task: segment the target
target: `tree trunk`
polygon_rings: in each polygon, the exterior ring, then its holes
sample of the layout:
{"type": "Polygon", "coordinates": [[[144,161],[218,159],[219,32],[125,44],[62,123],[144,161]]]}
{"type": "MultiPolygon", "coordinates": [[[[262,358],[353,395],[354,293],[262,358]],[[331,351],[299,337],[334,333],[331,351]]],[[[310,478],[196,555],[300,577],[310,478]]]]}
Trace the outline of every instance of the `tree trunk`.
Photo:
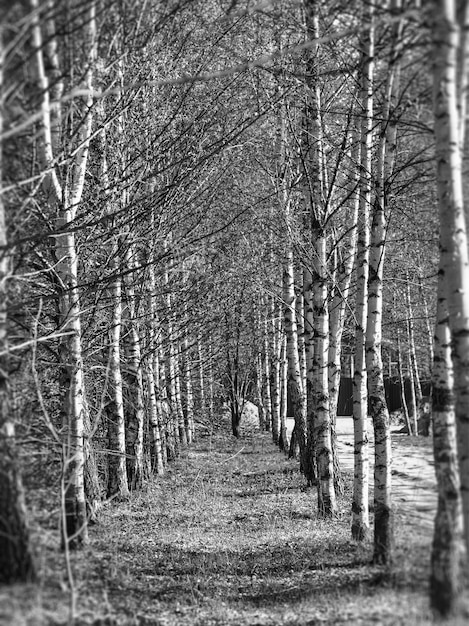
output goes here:
{"type": "MultiPolygon", "coordinates": [[[[391,46],[391,53],[382,108],[382,119],[377,164],[370,244],[369,271],[368,314],[365,348],[368,379],[369,406],[374,428],[375,449],[374,496],[374,562],[384,564],[391,563],[394,540],[391,482],[391,466],[392,460],[390,422],[385,393],[382,353],[383,276],[387,227],[387,196],[386,189],[393,172],[396,149],[397,124],[393,107],[396,103],[400,72],[400,52],[402,24],[402,20],[394,22],[391,46]]],[[[392,0],[391,7],[392,11],[397,14],[403,10],[401,0],[392,0]]]]}
{"type": "Polygon", "coordinates": [[[204,371],[204,358],[202,344],[202,339],[199,333],[197,340],[197,352],[198,360],[199,396],[199,404],[200,418],[204,421],[206,418],[206,411],[207,413],[206,402],[205,380],[204,371]]]}
{"type": "Polygon", "coordinates": [[[438,284],[437,318],[435,327],[434,360],[432,376],[433,447],[438,491],[438,505],[434,528],[431,563],[430,598],[432,608],[445,618],[455,612],[462,585],[461,574],[462,555],[464,550],[463,533],[463,524],[457,444],[453,370],[451,354],[451,337],[447,304],[446,286],[440,272],[438,284]]]}
{"type": "Polygon", "coordinates": [[[354,449],[354,483],[352,501],[352,538],[361,541],[367,537],[369,530],[369,488],[368,409],[367,376],[365,357],[365,337],[367,322],[370,235],[369,228],[369,208],[371,201],[371,158],[373,115],[374,38],[373,12],[371,8],[366,16],[367,28],[363,33],[361,67],[360,102],[361,112],[360,145],[361,143],[359,190],[360,194],[357,239],[357,290],[355,312],[356,320],[353,389],[354,449]]]}
{"type": "Polygon", "coordinates": [[[407,328],[409,344],[409,353],[410,363],[414,385],[416,406],[417,410],[421,406],[423,394],[422,393],[418,363],[415,344],[414,321],[414,316],[411,298],[409,276],[406,272],[406,298],[407,320],[407,328]]]}
{"type": "Polygon", "coordinates": [[[185,377],[186,405],[185,425],[186,431],[187,443],[190,444],[194,441],[195,436],[194,419],[194,403],[192,383],[192,369],[189,348],[189,341],[186,334],[184,341],[184,355],[185,377]]]}
{"type": "MultiPolygon", "coordinates": [[[[9,350],[7,316],[7,287],[10,274],[9,257],[5,251],[7,243],[7,230],[3,190],[3,150],[0,142],[0,246],[2,250],[0,260],[0,462],[0,584],[9,584],[32,581],[36,576],[31,547],[21,475],[18,467],[14,425],[11,412],[10,399],[8,354],[9,350]]],[[[4,92],[4,79],[3,72],[5,57],[3,42],[3,28],[0,23],[0,101],[3,102],[4,92]]],[[[0,108],[0,136],[4,130],[3,110],[0,108]]]]}
{"type": "Polygon", "coordinates": [[[145,370],[147,382],[147,396],[149,420],[152,450],[151,459],[151,469],[158,475],[164,474],[164,464],[162,452],[161,431],[157,397],[155,387],[155,366],[152,358],[151,362],[147,364],[145,370]]]}
{"type": "Polygon", "coordinates": [[[275,313],[276,308],[273,303],[272,308],[273,342],[273,355],[271,371],[271,393],[272,437],[273,441],[277,446],[279,443],[280,431],[281,393],[281,358],[283,337],[282,328],[282,323],[280,317],[276,318],[275,313]]]}
{"type": "MultiPolygon", "coordinates": [[[[280,384],[281,392],[279,432],[279,448],[287,454],[288,444],[287,430],[286,426],[288,414],[288,360],[286,354],[286,344],[287,340],[284,334],[281,341],[280,368],[280,384]]],[[[295,452],[295,458],[299,456],[299,450],[295,452]]]]}
{"type": "MultiPolygon", "coordinates": [[[[288,365],[288,390],[293,406],[296,434],[300,452],[300,468],[304,471],[306,459],[306,410],[304,398],[304,390],[302,389],[301,368],[298,347],[298,336],[295,305],[293,250],[290,242],[288,242],[286,255],[284,260],[283,279],[284,323],[286,338],[286,358],[288,365]]],[[[288,200],[285,208],[286,216],[289,216],[288,200]]]]}
{"type": "Polygon", "coordinates": [[[400,331],[401,330],[397,329],[397,359],[399,379],[401,402],[402,409],[407,430],[408,434],[411,435],[412,434],[412,430],[406,398],[405,393],[405,381],[403,372],[402,353],[401,348],[400,331]]]}
{"type": "Polygon", "coordinates": [[[313,240],[315,248],[315,269],[313,276],[314,347],[313,364],[313,391],[314,433],[317,471],[318,511],[320,516],[332,516],[336,514],[337,510],[334,482],[334,470],[331,431],[331,420],[329,398],[328,373],[329,333],[328,296],[326,275],[327,247],[325,234],[322,229],[317,228],[313,233],[313,240]]]}
{"type": "MultiPolygon", "coordinates": [[[[128,399],[126,413],[126,436],[127,472],[130,489],[134,490],[140,487],[144,479],[144,468],[143,447],[145,414],[143,390],[143,378],[140,335],[138,320],[138,310],[134,285],[135,275],[129,271],[125,282],[128,326],[126,335],[127,349],[126,388],[128,399]]],[[[135,268],[134,249],[131,245],[125,254],[126,266],[130,269],[135,268]]]]}
{"type": "MultiPolygon", "coordinates": [[[[76,548],[87,540],[87,523],[84,478],[84,413],[86,409],[81,340],[81,316],[78,285],[78,259],[74,231],[67,226],[74,222],[82,198],[91,136],[93,103],[92,88],[93,70],[96,52],[95,2],[91,3],[83,15],[84,46],[87,66],[83,81],[84,86],[88,89],[80,128],[74,129],[78,146],[68,165],[66,181],[62,188],[54,162],[56,145],[61,133],[61,112],[51,114],[49,82],[45,71],[43,54],[44,48],[37,0],[30,0],[33,11],[32,32],[37,79],[41,90],[42,160],[47,172],[43,184],[45,190],[57,213],[57,229],[61,234],[55,238],[55,251],[57,259],[56,271],[59,283],[57,300],[61,331],[67,333],[59,341],[60,374],[59,380],[62,396],[62,416],[64,424],[64,492],[63,496],[65,525],[62,529],[62,543],[67,542],[69,548],[76,548]]],[[[59,77],[54,88],[56,93],[61,93],[63,82],[58,71],[59,77]]],[[[55,39],[52,27],[48,45],[55,48],[55,39]]],[[[56,53],[53,57],[54,70],[58,70],[56,53]]]]}
{"type": "MultiPolygon", "coordinates": [[[[440,279],[446,283],[452,343],[458,448],[466,550],[469,555],[469,289],[469,269],[468,244],[464,209],[462,175],[462,141],[465,120],[458,109],[458,78],[466,79],[463,73],[458,76],[458,53],[465,52],[461,45],[461,28],[457,21],[456,0],[433,0],[434,103],[438,199],[440,222],[440,279]]],[[[464,110],[466,94],[462,92],[460,109],[464,110]]]]}

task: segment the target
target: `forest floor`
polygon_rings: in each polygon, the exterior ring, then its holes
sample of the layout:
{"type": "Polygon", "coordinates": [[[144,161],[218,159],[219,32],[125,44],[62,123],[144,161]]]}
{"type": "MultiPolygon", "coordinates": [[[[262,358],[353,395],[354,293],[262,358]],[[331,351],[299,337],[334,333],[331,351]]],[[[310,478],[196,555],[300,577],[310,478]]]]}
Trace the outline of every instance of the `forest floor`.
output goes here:
{"type": "MultiPolygon", "coordinates": [[[[318,520],[315,490],[306,488],[296,461],[286,459],[272,444],[270,434],[246,427],[238,441],[230,436],[226,422],[212,432],[201,432],[196,443],[169,467],[165,476],[156,480],[125,503],[108,503],[102,511],[99,524],[90,528],[90,545],[71,557],[75,594],[71,595],[63,554],[58,550],[57,523],[40,524],[41,516],[37,514],[35,540],[39,545],[40,584],[0,589],[0,625],[27,626],[70,624],[161,626],[217,625],[262,626],[334,624],[391,625],[432,624],[428,595],[429,562],[435,499],[430,440],[396,435],[394,446],[396,521],[396,547],[394,565],[384,569],[370,564],[372,550],[371,539],[362,544],[350,540],[350,505],[352,449],[348,421],[339,436],[345,487],[337,520],[318,520]],[[70,618],[70,603],[74,597],[74,622],[70,618]]],[[[469,612],[449,624],[467,623],[469,612]]]]}

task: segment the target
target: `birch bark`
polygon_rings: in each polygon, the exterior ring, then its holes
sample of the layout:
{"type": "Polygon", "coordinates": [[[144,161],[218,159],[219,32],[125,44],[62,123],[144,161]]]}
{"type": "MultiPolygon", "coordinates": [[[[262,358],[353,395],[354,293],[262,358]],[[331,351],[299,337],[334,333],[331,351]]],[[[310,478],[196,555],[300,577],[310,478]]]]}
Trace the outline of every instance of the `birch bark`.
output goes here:
{"type": "Polygon", "coordinates": [[[440,280],[446,284],[450,326],[451,332],[459,464],[466,550],[469,554],[469,288],[469,269],[468,244],[464,208],[462,178],[462,150],[466,118],[460,114],[465,111],[467,94],[463,88],[467,79],[457,62],[466,57],[467,34],[458,21],[457,4],[455,0],[436,0],[432,3],[433,15],[433,65],[434,87],[433,93],[437,168],[436,172],[440,225],[440,280]]]}
{"type": "MultiPolygon", "coordinates": [[[[7,584],[32,581],[36,575],[31,547],[22,480],[18,465],[15,430],[10,400],[8,355],[9,351],[7,309],[7,286],[10,275],[10,261],[7,252],[7,229],[3,190],[3,150],[0,142],[0,512],[0,583],[7,584]]],[[[5,63],[5,53],[3,43],[3,26],[0,21],[0,102],[3,103],[5,91],[3,70],[5,63]]],[[[0,136],[3,131],[3,110],[0,106],[0,136]]]]}
{"type": "MultiPolygon", "coordinates": [[[[65,523],[62,532],[62,544],[67,543],[69,548],[75,548],[87,541],[87,523],[84,472],[85,455],[84,450],[84,413],[86,409],[81,339],[81,315],[78,282],[78,258],[74,233],[69,226],[76,218],[83,192],[92,126],[93,100],[92,92],[94,67],[96,56],[96,26],[95,3],[91,2],[83,14],[83,24],[85,59],[84,85],[88,91],[82,106],[83,114],[77,134],[78,148],[70,151],[73,155],[68,161],[63,185],[59,180],[54,150],[61,138],[61,119],[60,104],[55,103],[54,114],[51,108],[51,93],[59,96],[64,88],[61,79],[51,92],[44,62],[44,44],[41,25],[41,8],[37,0],[29,0],[32,11],[32,31],[33,55],[37,81],[41,91],[41,115],[42,135],[41,154],[45,172],[43,185],[50,203],[55,206],[57,213],[57,228],[60,234],[55,238],[56,268],[59,281],[58,294],[58,307],[61,331],[66,333],[59,342],[60,375],[59,381],[63,396],[62,415],[66,433],[64,443],[64,468],[65,476],[64,513],[65,523]]],[[[53,31],[49,36],[48,48],[52,70],[57,71],[58,58],[53,31]]],[[[48,28],[51,29],[52,20],[48,19],[48,28]]]]}

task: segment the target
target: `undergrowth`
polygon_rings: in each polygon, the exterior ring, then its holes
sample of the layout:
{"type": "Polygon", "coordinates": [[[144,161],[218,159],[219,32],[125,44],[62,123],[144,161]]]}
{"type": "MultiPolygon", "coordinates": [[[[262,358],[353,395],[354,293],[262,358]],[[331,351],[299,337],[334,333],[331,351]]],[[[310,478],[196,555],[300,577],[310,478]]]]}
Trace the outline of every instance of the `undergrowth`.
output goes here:
{"type": "MultiPolygon", "coordinates": [[[[397,547],[394,565],[387,569],[371,566],[371,540],[360,544],[350,540],[350,476],[345,476],[345,489],[339,505],[337,520],[318,520],[314,489],[307,489],[295,461],[286,460],[273,446],[268,433],[246,432],[240,440],[234,440],[224,429],[200,436],[196,444],[168,468],[167,474],[132,496],[128,503],[109,503],[102,512],[99,524],[90,529],[90,545],[72,557],[78,603],[74,623],[78,625],[208,625],[423,624],[432,623],[427,601],[431,536],[422,533],[397,514],[397,547]]],[[[40,584],[0,590],[0,625],[37,625],[70,624],[69,597],[63,557],[59,550],[56,530],[39,505],[36,509],[36,539],[39,544],[40,584]]]]}

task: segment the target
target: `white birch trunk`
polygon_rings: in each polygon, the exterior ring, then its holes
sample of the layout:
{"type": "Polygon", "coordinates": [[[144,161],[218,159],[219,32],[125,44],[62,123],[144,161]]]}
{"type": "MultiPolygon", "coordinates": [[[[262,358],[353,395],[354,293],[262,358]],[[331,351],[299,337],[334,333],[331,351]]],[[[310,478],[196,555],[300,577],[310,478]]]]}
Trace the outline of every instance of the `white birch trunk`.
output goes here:
{"type": "Polygon", "coordinates": [[[282,334],[280,345],[280,379],[279,383],[281,391],[281,398],[279,418],[279,441],[280,449],[286,453],[289,452],[287,433],[286,422],[288,415],[288,361],[286,353],[287,347],[287,338],[285,334],[282,334]]]}
{"type": "MultiPolygon", "coordinates": [[[[9,346],[7,312],[7,286],[11,277],[9,256],[6,251],[7,239],[7,228],[3,189],[3,150],[0,142],[0,246],[2,250],[0,258],[0,433],[0,584],[9,584],[32,581],[36,577],[31,547],[22,480],[18,463],[14,422],[10,399],[9,376],[9,346]]],[[[3,44],[3,27],[0,23],[0,102],[4,102],[4,79],[3,70],[5,62],[5,52],[3,44]]],[[[0,136],[4,127],[3,111],[0,107],[0,136]]]]}
{"type": "Polygon", "coordinates": [[[281,356],[283,336],[281,319],[276,317],[276,308],[274,303],[272,303],[273,346],[272,373],[271,379],[272,383],[271,390],[271,396],[272,434],[273,442],[277,445],[279,444],[280,432],[281,390],[281,356]]]}
{"type": "Polygon", "coordinates": [[[369,227],[369,215],[371,199],[371,160],[373,108],[374,40],[373,15],[371,8],[367,18],[367,30],[363,32],[360,86],[360,99],[361,117],[360,138],[361,148],[360,152],[359,211],[357,230],[357,288],[355,312],[356,323],[353,386],[354,452],[354,481],[352,501],[352,537],[362,542],[369,534],[369,476],[367,375],[365,357],[365,336],[367,321],[370,234],[369,227]]]}
{"type": "Polygon", "coordinates": [[[313,239],[315,250],[315,257],[313,277],[314,344],[313,369],[313,392],[314,432],[318,489],[318,511],[320,516],[332,516],[336,514],[337,510],[334,481],[334,468],[332,447],[328,376],[329,336],[329,320],[327,278],[327,244],[324,231],[319,228],[313,229],[313,239]]]}
{"type": "MultiPolygon", "coordinates": [[[[406,273],[406,298],[407,320],[407,328],[409,344],[409,355],[412,374],[414,383],[416,407],[418,412],[421,406],[423,396],[421,386],[415,343],[414,320],[414,313],[411,298],[409,277],[406,273]]],[[[417,430],[414,434],[418,434],[417,430]]],[[[414,418],[417,419],[418,415],[414,418]]]]}
{"type": "MultiPolygon", "coordinates": [[[[95,2],[90,3],[83,16],[84,45],[87,57],[83,84],[90,91],[83,104],[84,114],[77,134],[79,147],[69,163],[65,186],[61,186],[54,163],[54,147],[60,136],[60,114],[51,115],[49,84],[44,65],[42,36],[38,0],[29,0],[33,11],[32,24],[32,34],[35,66],[38,83],[41,89],[42,159],[47,172],[44,178],[44,187],[49,196],[50,202],[55,205],[58,214],[57,223],[58,230],[64,233],[56,237],[55,249],[58,261],[56,268],[59,281],[58,306],[62,332],[68,333],[59,341],[59,354],[61,365],[60,383],[63,394],[63,405],[62,412],[66,434],[64,445],[64,467],[65,477],[64,512],[65,524],[62,530],[62,543],[74,548],[87,541],[87,523],[84,478],[84,412],[86,408],[81,342],[81,318],[78,283],[78,261],[74,233],[67,227],[75,219],[82,197],[91,135],[93,98],[92,93],[93,70],[96,53],[96,31],[95,2]]],[[[57,62],[55,43],[51,34],[50,49],[53,59],[52,67],[57,62]]],[[[55,87],[57,93],[63,87],[55,87]]]]}
{"type": "Polygon", "coordinates": [[[189,348],[189,342],[186,331],[183,348],[184,352],[184,363],[186,402],[186,414],[185,423],[187,442],[189,445],[194,441],[195,435],[194,410],[194,403],[192,383],[192,369],[189,348]]]}
{"type": "MultiPolygon", "coordinates": [[[[288,242],[284,263],[283,273],[284,324],[286,339],[286,357],[288,365],[288,389],[293,405],[296,435],[300,451],[300,467],[304,472],[306,457],[306,410],[302,386],[301,367],[298,346],[298,335],[295,304],[294,271],[293,246],[288,242]]],[[[287,224],[289,220],[289,206],[287,201],[284,208],[287,224]]]]}
{"type": "MultiPolygon", "coordinates": [[[[117,273],[119,269],[117,262],[114,268],[116,274],[112,288],[112,318],[110,334],[109,358],[111,389],[112,399],[108,411],[108,443],[110,451],[108,462],[108,476],[107,497],[116,497],[120,499],[128,499],[129,491],[126,462],[126,451],[125,424],[120,344],[121,340],[122,312],[121,276],[117,273]]],[[[114,251],[117,255],[117,245],[114,251]]]]}
{"type": "Polygon", "coordinates": [[[197,338],[197,346],[198,364],[199,394],[199,398],[200,416],[202,420],[206,420],[206,395],[205,386],[204,367],[202,341],[200,333],[197,338]]]}
{"type": "Polygon", "coordinates": [[[466,93],[458,100],[458,57],[461,53],[461,31],[457,19],[455,0],[434,0],[431,5],[434,13],[433,32],[434,76],[434,104],[438,198],[440,221],[440,278],[446,283],[450,325],[452,338],[458,448],[466,550],[469,555],[469,287],[469,269],[468,244],[463,200],[461,139],[465,123],[459,113],[465,109],[466,93]]]}
{"type": "Polygon", "coordinates": [[[304,268],[303,288],[305,319],[304,324],[305,346],[306,374],[306,402],[307,424],[307,445],[308,449],[307,460],[308,465],[307,470],[308,481],[314,486],[317,482],[316,453],[314,422],[314,409],[313,396],[314,382],[313,378],[314,336],[313,284],[313,277],[309,268],[304,268]]]}
{"type": "Polygon", "coordinates": [[[402,355],[402,349],[400,335],[400,329],[397,329],[397,360],[400,390],[401,404],[405,422],[406,424],[408,434],[412,436],[412,430],[406,398],[405,393],[405,384],[403,368],[402,355]]]}
{"type": "MultiPolygon", "coordinates": [[[[140,487],[144,479],[144,450],[143,446],[145,411],[144,406],[143,381],[143,369],[136,297],[134,288],[135,274],[130,270],[126,276],[125,285],[127,300],[128,322],[127,353],[127,391],[129,398],[127,409],[126,426],[127,470],[129,485],[132,490],[140,487]]],[[[126,250],[125,261],[125,266],[131,270],[135,268],[134,249],[132,245],[126,250]]]]}
{"type": "Polygon", "coordinates": [[[158,409],[158,404],[156,391],[155,372],[155,366],[154,361],[151,357],[149,364],[148,362],[145,369],[147,384],[148,409],[151,434],[151,441],[153,449],[152,460],[152,470],[158,475],[164,474],[164,463],[162,451],[160,420],[160,413],[158,409]]]}
{"type": "Polygon", "coordinates": [[[457,442],[453,368],[451,353],[451,339],[446,288],[444,274],[440,273],[438,283],[437,316],[435,330],[434,352],[435,356],[432,373],[432,398],[433,444],[436,476],[438,489],[438,505],[434,528],[431,563],[430,600],[432,608],[441,615],[446,617],[455,612],[462,587],[461,565],[464,550],[462,504],[461,500],[457,442]]]}
{"type": "MultiPolygon", "coordinates": [[[[369,275],[368,314],[366,336],[366,358],[370,414],[373,420],[375,445],[374,496],[374,562],[383,564],[391,562],[394,544],[393,516],[391,482],[391,466],[392,460],[390,422],[385,393],[383,364],[381,350],[382,340],[383,288],[383,275],[387,226],[385,186],[389,181],[393,171],[396,148],[396,135],[397,129],[393,108],[396,102],[400,71],[399,67],[402,21],[394,23],[390,58],[382,110],[382,124],[378,149],[377,167],[370,242],[369,275]]],[[[392,0],[391,8],[395,14],[402,10],[401,0],[392,0]]]]}

